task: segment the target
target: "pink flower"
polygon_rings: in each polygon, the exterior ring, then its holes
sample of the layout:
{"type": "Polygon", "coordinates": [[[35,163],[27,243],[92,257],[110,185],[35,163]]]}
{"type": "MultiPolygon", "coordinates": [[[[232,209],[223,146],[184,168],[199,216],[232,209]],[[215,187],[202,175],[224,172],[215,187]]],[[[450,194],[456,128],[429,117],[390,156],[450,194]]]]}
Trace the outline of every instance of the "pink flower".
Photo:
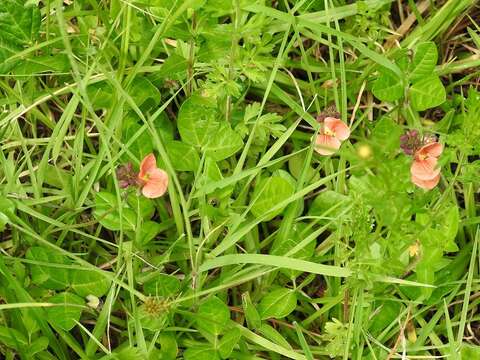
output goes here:
{"type": "Polygon", "coordinates": [[[158,168],[156,164],[156,157],[152,154],[148,154],[142,161],[140,165],[140,171],[138,175],[138,181],[142,188],[142,193],[145,197],[150,198],[156,198],[162,196],[167,191],[168,183],[168,175],[165,171],[158,168]]]}
{"type": "Polygon", "coordinates": [[[326,156],[334,154],[341,146],[341,141],[347,140],[350,135],[350,130],[348,126],[338,118],[328,117],[324,119],[323,125],[316,139],[316,146],[315,150],[321,155],[326,155],[326,156]]]}
{"type": "Polygon", "coordinates": [[[416,151],[414,155],[414,160],[410,168],[412,182],[419,187],[428,190],[433,189],[438,183],[440,179],[440,169],[438,166],[438,158],[441,154],[443,150],[443,146],[435,141],[426,144],[416,151]]]}

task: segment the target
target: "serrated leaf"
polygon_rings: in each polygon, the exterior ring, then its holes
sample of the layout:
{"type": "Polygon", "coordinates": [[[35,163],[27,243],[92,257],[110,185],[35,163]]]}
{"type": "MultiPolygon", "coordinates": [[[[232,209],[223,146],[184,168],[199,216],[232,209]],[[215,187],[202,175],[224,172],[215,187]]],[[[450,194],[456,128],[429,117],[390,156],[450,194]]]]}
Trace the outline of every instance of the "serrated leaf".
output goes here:
{"type": "Polygon", "coordinates": [[[201,304],[197,313],[196,322],[198,328],[206,332],[214,335],[218,335],[222,333],[225,327],[230,319],[230,312],[226,304],[217,297],[212,297],[208,299],[208,300],[201,304]]]}
{"type": "Polygon", "coordinates": [[[380,75],[375,81],[373,85],[372,91],[375,97],[382,101],[392,102],[400,99],[403,97],[404,89],[402,84],[402,80],[393,72],[387,69],[382,69],[379,71],[380,75]]]}
{"type": "Polygon", "coordinates": [[[98,297],[104,296],[110,288],[110,280],[101,274],[95,271],[87,270],[84,271],[78,270],[73,272],[72,281],[72,287],[76,294],[82,297],[85,297],[89,295],[94,295],[98,297]]]}
{"type": "Polygon", "coordinates": [[[227,158],[234,154],[238,151],[243,147],[243,142],[239,134],[233,130],[231,128],[228,124],[222,124],[216,133],[212,137],[204,148],[206,155],[210,157],[216,161],[219,161],[227,158]]]}
{"type": "Polygon", "coordinates": [[[422,111],[431,108],[441,105],[446,99],[446,94],[445,89],[439,77],[435,75],[431,75],[431,76],[424,78],[413,84],[409,90],[409,95],[413,109],[418,111],[422,111]]]}
{"type": "Polygon", "coordinates": [[[168,141],[165,145],[168,155],[175,170],[182,171],[197,171],[200,161],[200,159],[197,150],[193,146],[180,141],[173,141],[168,141]]]}
{"type": "Polygon", "coordinates": [[[290,182],[279,176],[272,176],[272,177],[260,180],[255,187],[252,197],[252,201],[256,201],[255,202],[251,209],[252,214],[257,217],[268,215],[268,217],[263,221],[268,221],[283,212],[283,208],[274,212],[269,211],[279,203],[285,200],[294,193],[294,189],[290,182]]]}
{"type": "Polygon", "coordinates": [[[177,294],[180,289],[180,282],[175,276],[164,274],[157,274],[155,277],[150,279],[144,283],[143,287],[145,295],[162,297],[164,298],[171,297],[177,294]]]}
{"type": "MultiPolygon", "coordinates": [[[[30,264],[32,282],[35,284],[48,289],[57,290],[65,289],[69,284],[69,269],[44,265],[40,265],[30,264]]],[[[38,247],[32,247],[27,251],[26,258],[30,260],[37,261],[46,264],[52,264],[65,265],[70,264],[70,260],[64,256],[46,248],[38,247]]]]}
{"type": "Polygon", "coordinates": [[[70,331],[76,324],[76,321],[79,321],[82,311],[82,306],[84,305],[84,301],[78,296],[71,293],[65,292],[56,295],[47,300],[48,302],[61,305],[49,307],[46,308],[47,316],[48,321],[53,325],[58,327],[66,331],[70,331]]]}
{"type": "Polygon", "coordinates": [[[107,192],[100,192],[95,195],[95,208],[93,215],[97,221],[109,230],[120,230],[122,224],[124,230],[134,230],[136,225],[136,214],[132,209],[125,207],[122,210],[122,216],[123,220],[121,224],[120,219],[119,209],[116,196],[107,192]]]}
{"type": "Polygon", "coordinates": [[[410,75],[410,79],[413,83],[423,78],[431,76],[434,70],[438,60],[438,52],[435,43],[429,41],[418,44],[415,53],[412,63],[411,68],[410,75]]]}
{"type": "Polygon", "coordinates": [[[195,94],[183,103],[179,111],[177,122],[178,129],[183,142],[194,146],[201,147],[207,144],[218,129],[219,123],[215,120],[216,110],[212,105],[207,98],[203,98],[201,95],[195,94]]]}
{"type": "Polygon", "coordinates": [[[262,319],[274,318],[279,319],[283,318],[287,316],[293,311],[295,310],[297,303],[296,293],[289,289],[284,288],[280,288],[272,291],[267,294],[262,299],[259,305],[259,312],[262,319]]]}
{"type": "Polygon", "coordinates": [[[0,8],[0,38],[12,44],[21,45],[29,45],[36,39],[39,33],[41,18],[39,7],[32,4],[28,5],[23,0],[2,0],[2,4],[0,8]]]}

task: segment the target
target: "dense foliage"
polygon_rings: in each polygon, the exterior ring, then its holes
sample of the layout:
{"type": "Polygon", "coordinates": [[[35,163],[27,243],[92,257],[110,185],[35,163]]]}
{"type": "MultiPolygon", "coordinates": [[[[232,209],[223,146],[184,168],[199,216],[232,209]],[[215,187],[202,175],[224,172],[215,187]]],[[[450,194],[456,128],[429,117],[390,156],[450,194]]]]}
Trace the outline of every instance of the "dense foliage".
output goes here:
{"type": "Polygon", "coordinates": [[[365,1],[329,0],[2,0],[0,7],[0,311],[0,353],[4,359],[200,360],[227,359],[408,359],[423,358],[480,359],[479,275],[480,207],[480,6],[477,0],[365,1]]]}

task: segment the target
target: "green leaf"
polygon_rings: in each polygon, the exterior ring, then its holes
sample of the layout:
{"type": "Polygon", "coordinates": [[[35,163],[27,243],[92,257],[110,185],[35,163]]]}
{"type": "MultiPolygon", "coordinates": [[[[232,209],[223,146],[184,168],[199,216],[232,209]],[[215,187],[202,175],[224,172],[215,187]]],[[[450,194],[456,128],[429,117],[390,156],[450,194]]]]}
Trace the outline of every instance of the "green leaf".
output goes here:
{"type": "Polygon", "coordinates": [[[0,196],[0,232],[4,231],[6,226],[10,221],[10,215],[14,213],[15,209],[15,204],[10,200],[2,196],[1,198],[0,196]]]}
{"type": "Polygon", "coordinates": [[[92,84],[87,87],[87,94],[89,99],[93,106],[94,110],[110,108],[113,102],[114,96],[114,92],[112,87],[107,81],[101,81],[96,83],[92,84]]]}
{"type": "Polygon", "coordinates": [[[480,346],[469,344],[464,342],[461,346],[461,359],[479,359],[480,357],[480,346]]]}
{"type": "Polygon", "coordinates": [[[198,153],[194,146],[184,143],[184,142],[172,140],[173,141],[167,141],[165,145],[168,155],[175,170],[180,171],[197,171],[200,161],[198,153]]]}
{"type": "Polygon", "coordinates": [[[446,94],[445,89],[439,77],[435,75],[431,75],[431,76],[424,78],[413,84],[409,90],[409,96],[412,106],[414,110],[421,111],[441,105],[446,99],[446,94]]]}
{"type": "MultiPolygon", "coordinates": [[[[285,255],[291,250],[295,248],[306,236],[302,231],[306,228],[306,224],[298,222],[293,225],[291,230],[287,239],[281,243],[277,243],[278,236],[271,249],[270,254],[275,255],[285,255]]],[[[307,245],[303,247],[292,255],[289,255],[289,258],[301,259],[302,260],[310,260],[314,252],[316,245],[316,241],[310,241],[307,245]]],[[[301,271],[283,268],[279,270],[288,277],[292,279],[300,275],[301,271]]]]}
{"type": "Polygon", "coordinates": [[[401,99],[403,96],[404,91],[401,79],[393,72],[382,67],[379,71],[379,77],[375,81],[372,88],[372,91],[375,97],[382,101],[392,102],[401,99]]]}
{"type": "Polygon", "coordinates": [[[234,349],[235,345],[237,345],[241,337],[241,333],[240,329],[236,328],[232,328],[234,329],[229,329],[227,333],[222,337],[218,345],[218,349],[219,353],[223,360],[224,359],[229,359],[230,355],[234,349]]]}
{"type": "Polygon", "coordinates": [[[124,230],[134,230],[136,225],[136,213],[132,209],[125,207],[122,210],[122,215],[123,221],[121,225],[120,219],[119,208],[116,196],[107,192],[98,192],[95,196],[95,208],[93,215],[100,224],[110,230],[120,230],[122,224],[124,230]]]}
{"type": "Polygon", "coordinates": [[[274,318],[279,319],[283,318],[287,316],[296,309],[297,301],[296,293],[289,289],[284,288],[280,288],[270,292],[265,296],[262,299],[259,305],[259,312],[262,319],[274,318]]]}
{"type": "Polygon", "coordinates": [[[165,298],[173,296],[177,294],[180,289],[180,282],[175,276],[164,274],[157,274],[154,278],[150,279],[144,283],[143,288],[146,295],[163,297],[165,298]]]}
{"type": "Polygon", "coordinates": [[[183,354],[183,356],[184,360],[220,360],[220,358],[217,353],[212,347],[208,346],[196,346],[186,349],[186,350],[183,354]]]}
{"type": "Polygon", "coordinates": [[[444,218],[442,222],[443,232],[445,239],[445,246],[444,251],[449,252],[454,252],[460,250],[455,242],[456,237],[459,228],[460,218],[459,210],[457,205],[452,205],[447,211],[444,218]]]}
{"type": "Polygon", "coordinates": [[[431,76],[434,71],[436,65],[438,60],[438,52],[435,43],[429,41],[418,44],[415,53],[412,64],[411,63],[410,80],[414,83],[419,80],[423,78],[431,76]]]}
{"type": "Polygon", "coordinates": [[[177,357],[178,351],[178,347],[176,339],[174,335],[176,333],[170,333],[164,332],[159,335],[158,340],[160,344],[161,350],[161,356],[160,360],[175,360],[177,357]]]}
{"type": "Polygon", "coordinates": [[[142,218],[146,220],[150,219],[153,215],[155,211],[155,206],[153,202],[149,199],[142,196],[139,196],[135,193],[130,193],[127,198],[127,202],[131,209],[141,216],[142,218]]]}
{"type": "Polygon", "coordinates": [[[238,151],[243,147],[243,143],[242,139],[238,133],[231,129],[230,125],[223,123],[220,127],[216,133],[212,137],[204,148],[206,155],[217,161],[219,161],[227,158],[234,154],[238,151]]]}
{"type": "MultiPolygon", "coordinates": [[[[329,222],[329,219],[335,219],[345,210],[349,203],[349,197],[347,196],[331,190],[327,190],[321,192],[313,201],[308,212],[308,215],[313,216],[323,216],[327,218],[319,220],[319,224],[325,224],[329,222]]],[[[330,226],[331,229],[335,229],[338,223],[334,222],[330,226]]]]}
{"type": "Polygon", "coordinates": [[[222,333],[225,327],[230,319],[230,312],[226,304],[217,297],[210,297],[208,300],[201,304],[197,313],[196,322],[198,328],[206,332],[217,336],[222,333]]]}
{"type": "MultiPolygon", "coordinates": [[[[135,139],[130,145],[128,149],[135,156],[142,160],[148,154],[153,152],[153,145],[151,136],[148,130],[144,129],[142,133],[138,136],[135,139]]],[[[135,135],[143,127],[138,123],[138,119],[134,113],[130,113],[126,115],[123,121],[122,132],[122,137],[123,143],[127,144],[135,135]]],[[[122,162],[128,162],[132,159],[126,154],[122,156],[122,162]]]]}
{"type": "Polygon", "coordinates": [[[257,310],[251,301],[250,297],[248,292],[243,294],[242,295],[242,304],[244,311],[248,327],[248,328],[253,329],[252,330],[260,327],[261,325],[261,319],[259,314],[257,310]]]}
{"type": "Polygon", "coordinates": [[[85,297],[89,295],[94,295],[98,297],[104,296],[110,288],[110,280],[101,274],[95,271],[88,270],[82,271],[78,270],[73,272],[72,287],[76,294],[82,297],[85,297]]]}
{"type": "Polygon", "coordinates": [[[70,331],[76,324],[76,321],[79,321],[82,311],[82,306],[84,305],[84,301],[78,296],[71,293],[65,292],[56,295],[47,300],[48,302],[61,305],[46,308],[47,316],[48,321],[53,325],[58,327],[66,331],[70,331]]]}
{"type": "Polygon", "coordinates": [[[161,224],[154,221],[146,221],[140,225],[140,235],[139,237],[141,244],[139,245],[144,246],[146,245],[159,234],[162,229],[162,225],[161,224]]]}
{"type": "Polygon", "coordinates": [[[400,147],[400,137],[404,131],[402,127],[389,117],[384,115],[376,124],[374,130],[373,128],[371,139],[377,149],[386,154],[389,154],[396,150],[400,147]]]}
{"type": "Polygon", "coordinates": [[[42,336],[32,341],[28,348],[28,354],[32,356],[47,349],[49,344],[49,340],[46,336],[42,336]]]}
{"type": "Polygon", "coordinates": [[[181,56],[174,53],[172,54],[165,60],[160,69],[155,75],[156,79],[157,78],[179,79],[177,80],[185,79],[186,77],[188,66],[188,60],[181,56]]]}
{"type": "Polygon", "coordinates": [[[160,93],[157,87],[154,86],[147,78],[143,77],[135,77],[135,78],[128,92],[131,94],[133,99],[138,107],[144,105],[148,100],[148,105],[154,106],[159,104],[161,97],[160,93]]]}
{"type": "Polygon", "coordinates": [[[256,185],[252,197],[252,201],[255,201],[251,209],[252,214],[257,217],[263,216],[268,213],[270,215],[263,221],[268,221],[272,219],[276,216],[282,213],[284,209],[280,209],[270,213],[270,209],[274,208],[279,203],[292,196],[294,192],[294,188],[289,181],[279,176],[274,176],[260,180],[256,185]]]}
{"type": "Polygon", "coordinates": [[[53,264],[65,265],[70,264],[69,259],[47,248],[37,247],[32,247],[27,252],[26,257],[27,259],[44,263],[40,265],[30,264],[32,282],[35,284],[48,289],[57,290],[65,289],[69,284],[69,269],[58,267],[48,266],[48,264],[53,264]]]}
{"type": "Polygon", "coordinates": [[[25,59],[12,69],[12,74],[17,75],[21,75],[23,76],[49,72],[65,72],[69,70],[70,63],[66,54],[57,54],[54,56],[48,55],[40,56],[36,56],[30,59],[25,59]]]}
{"type": "Polygon", "coordinates": [[[343,277],[349,277],[353,273],[348,268],[330,265],[320,264],[316,262],[307,261],[293,258],[293,257],[259,254],[231,254],[229,255],[218,256],[203,262],[199,269],[199,272],[207,271],[215,268],[237,264],[258,264],[276,267],[296,270],[328,276],[343,277]]]}
{"type": "Polygon", "coordinates": [[[23,49],[19,46],[5,40],[0,37],[0,73],[6,73],[12,69],[18,63],[18,59],[14,60],[6,61],[8,59],[16,54],[16,53],[21,51],[23,49]]]}
{"type": "Polygon", "coordinates": [[[138,348],[127,345],[127,346],[122,348],[118,348],[110,354],[103,357],[99,360],[145,360],[144,356],[138,348]]]}
{"type": "Polygon", "coordinates": [[[2,4],[0,8],[0,38],[6,42],[18,45],[30,45],[38,37],[41,20],[41,14],[38,6],[31,4],[27,4],[22,0],[2,0],[2,4]]]}
{"type": "Polygon", "coordinates": [[[281,346],[287,349],[293,349],[289,342],[284,338],[285,337],[271,326],[264,322],[258,330],[258,332],[264,336],[268,339],[280,346],[281,346]]]}
{"type": "Polygon", "coordinates": [[[219,125],[215,118],[216,110],[209,101],[209,99],[205,98],[198,94],[195,94],[183,103],[179,111],[177,122],[179,132],[182,139],[185,143],[199,147],[206,145],[210,141],[217,130],[219,125]]]}
{"type": "Polygon", "coordinates": [[[5,345],[16,350],[19,350],[23,348],[28,345],[28,341],[24,334],[17,330],[13,328],[9,328],[4,326],[0,326],[0,343],[5,345]]]}

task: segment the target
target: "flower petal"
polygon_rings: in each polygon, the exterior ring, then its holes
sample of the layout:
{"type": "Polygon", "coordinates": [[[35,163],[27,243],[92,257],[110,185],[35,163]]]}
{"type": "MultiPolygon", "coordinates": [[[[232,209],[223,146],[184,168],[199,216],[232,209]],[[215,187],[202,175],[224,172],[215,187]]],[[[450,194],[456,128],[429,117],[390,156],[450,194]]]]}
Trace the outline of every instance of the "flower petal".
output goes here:
{"type": "Polygon", "coordinates": [[[317,138],[316,139],[316,144],[315,151],[316,151],[321,155],[326,155],[326,156],[334,154],[340,147],[341,143],[336,137],[328,135],[318,134],[317,138]]]}
{"type": "Polygon", "coordinates": [[[430,180],[434,178],[439,175],[441,169],[437,166],[438,160],[433,157],[429,157],[423,160],[414,160],[411,166],[411,173],[413,177],[414,175],[417,179],[426,180],[430,180]]]}
{"type": "Polygon", "coordinates": [[[324,125],[333,132],[335,133],[335,137],[340,140],[343,141],[347,139],[350,135],[350,130],[348,126],[342,121],[339,119],[331,117],[327,117],[324,121],[324,125]]]}
{"type": "Polygon", "coordinates": [[[437,157],[438,158],[441,154],[443,150],[443,145],[437,142],[433,142],[428,144],[427,144],[422,147],[418,150],[417,154],[433,157],[437,157]]]}
{"type": "Polygon", "coordinates": [[[430,190],[434,188],[439,182],[440,178],[440,174],[429,180],[423,180],[418,178],[413,175],[411,177],[411,181],[416,185],[421,188],[426,190],[430,190]]]}
{"type": "Polygon", "coordinates": [[[146,182],[142,189],[142,193],[145,197],[150,198],[156,198],[162,196],[167,190],[169,181],[168,174],[164,171],[157,168],[150,172],[149,173],[149,178],[146,182]]]}
{"type": "Polygon", "coordinates": [[[156,169],[157,169],[156,160],[156,159],[153,153],[150,153],[143,159],[140,165],[140,171],[138,175],[138,178],[143,181],[146,181],[145,178],[149,173],[156,169]]]}

